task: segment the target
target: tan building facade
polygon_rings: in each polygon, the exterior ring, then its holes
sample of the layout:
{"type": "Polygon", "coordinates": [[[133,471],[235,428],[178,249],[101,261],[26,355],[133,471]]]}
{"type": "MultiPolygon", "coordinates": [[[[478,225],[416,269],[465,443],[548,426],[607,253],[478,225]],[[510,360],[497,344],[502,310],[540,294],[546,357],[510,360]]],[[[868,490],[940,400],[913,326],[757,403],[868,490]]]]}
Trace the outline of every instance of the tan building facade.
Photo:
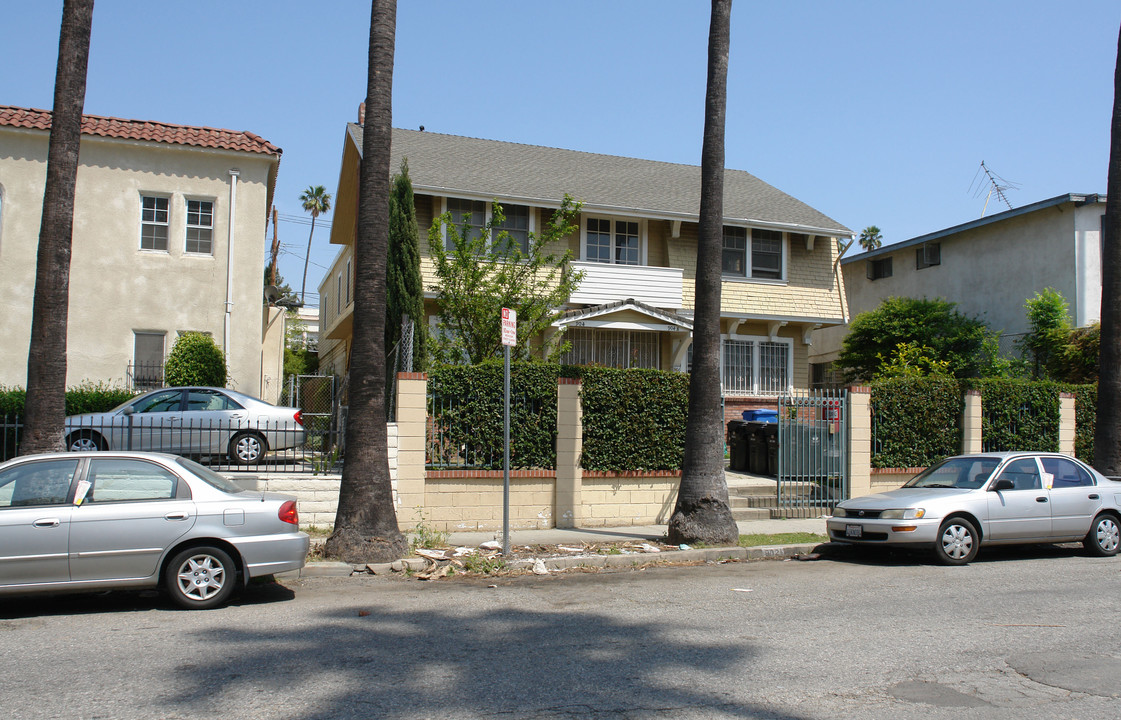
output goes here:
{"type": "MultiPolygon", "coordinates": [[[[517,241],[527,232],[538,233],[567,194],[582,203],[577,230],[557,250],[569,250],[584,278],[553,325],[572,346],[563,363],[684,370],[689,369],[697,243],[700,178],[698,167],[414,131],[393,130],[392,168],[407,160],[415,194],[422,271],[431,323],[435,314],[436,279],[428,245],[428,230],[435,218],[448,211],[457,221],[467,211],[479,225],[495,200],[502,205],[511,237],[517,241]]],[[[838,263],[840,242],[852,232],[823,214],[742,171],[727,170],[725,184],[722,314],[724,395],[735,403],[769,402],[790,389],[808,387],[811,331],[845,323],[845,297],[838,263]]],[[[341,249],[321,286],[320,367],[326,372],[346,373],[353,314],[353,259],[362,127],[347,125],[331,238],[341,249]]]]}
{"type": "MultiPolygon", "coordinates": [[[[84,117],[76,191],[68,327],[68,387],[87,381],[141,387],[160,384],[162,363],[181,331],[209,333],[226,353],[230,388],[275,400],[281,384],[274,355],[283,351],[283,331],[276,331],[277,310],[264,305],[262,298],[266,215],[271,202],[281,150],[252,133],[89,116],[84,117]],[[273,338],[266,349],[265,334],[273,338]]],[[[50,121],[50,112],[0,106],[0,275],[3,285],[0,318],[0,385],[23,386],[25,382],[50,121]]]]}

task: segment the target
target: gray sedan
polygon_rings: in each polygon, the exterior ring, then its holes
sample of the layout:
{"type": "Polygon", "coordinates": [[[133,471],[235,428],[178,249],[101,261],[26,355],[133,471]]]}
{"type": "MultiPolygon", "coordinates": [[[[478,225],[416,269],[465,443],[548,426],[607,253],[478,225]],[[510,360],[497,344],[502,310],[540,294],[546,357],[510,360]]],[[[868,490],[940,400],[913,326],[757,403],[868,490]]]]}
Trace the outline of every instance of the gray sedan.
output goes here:
{"type": "Polygon", "coordinates": [[[944,564],[965,564],[974,559],[981,545],[1081,542],[1089,552],[1101,556],[1117,555],[1121,541],[1121,482],[1112,481],[1076,459],[1055,453],[1009,452],[951,457],[933,466],[904,484],[900,489],[847,500],[838,505],[826,523],[831,540],[866,545],[929,546],[944,564]]]}
{"type": "Polygon", "coordinates": [[[228,455],[232,463],[246,465],[259,463],[268,450],[279,450],[301,446],[306,439],[300,409],[289,407],[278,407],[243,393],[223,388],[201,387],[174,387],[147,392],[107,412],[78,415],[65,418],[66,447],[72,450],[147,450],[192,455],[228,455]]]}
{"type": "Polygon", "coordinates": [[[295,498],[281,494],[244,491],[227,479],[190,460],[176,456],[152,453],[80,452],[26,456],[0,464],[0,595],[33,592],[84,591],[117,588],[163,587],[178,605],[191,609],[211,608],[226,602],[234,591],[252,578],[303,568],[310,538],[299,530],[295,498]]]}

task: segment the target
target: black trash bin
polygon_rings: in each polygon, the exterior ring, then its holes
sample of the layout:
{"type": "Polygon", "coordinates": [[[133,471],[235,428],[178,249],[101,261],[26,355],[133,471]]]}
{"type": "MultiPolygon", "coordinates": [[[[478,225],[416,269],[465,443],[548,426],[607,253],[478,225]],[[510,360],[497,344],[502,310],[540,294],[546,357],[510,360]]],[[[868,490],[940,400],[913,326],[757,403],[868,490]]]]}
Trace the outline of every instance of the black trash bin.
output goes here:
{"type": "Polygon", "coordinates": [[[730,469],[737,471],[746,471],[748,467],[748,457],[747,438],[744,427],[746,423],[740,420],[732,420],[728,424],[729,461],[730,469]]]}
{"type": "Polygon", "coordinates": [[[767,423],[754,421],[746,423],[749,434],[748,467],[750,473],[757,474],[766,474],[766,442],[765,435],[767,423]]]}
{"type": "Polygon", "coordinates": [[[762,432],[764,437],[763,442],[765,449],[765,470],[763,474],[777,477],[778,473],[778,450],[779,444],[777,423],[768,423],[762,432]]]}

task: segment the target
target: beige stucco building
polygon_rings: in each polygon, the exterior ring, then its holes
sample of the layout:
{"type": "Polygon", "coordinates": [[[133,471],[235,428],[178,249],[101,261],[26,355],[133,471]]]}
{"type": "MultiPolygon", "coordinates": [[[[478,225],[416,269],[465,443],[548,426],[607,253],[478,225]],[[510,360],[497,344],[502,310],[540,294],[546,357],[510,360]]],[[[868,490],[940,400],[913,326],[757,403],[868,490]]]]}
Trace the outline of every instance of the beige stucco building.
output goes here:
{"type": "MultiPolygon", "coordinates": [[[[428,230],[435,218],[447,211],[457,220],[470,212],[472,224],[481,225],[495,199],[502,205],[511,239],[524,244],[528,233],[537,233],[567,193],[582,204],[577,231],[552,250],[571,250],[574,263],[586,275],[553,325],[572,344],[564,363],[688,370],[690,358],[700,185],[700,167],[397,129],[392,136],[392,169],[407,159],[414,190],[420,238],[421,264],[430,322],[438,311],[434,303],[436,279],[428,245],[428,230]]],[[[843,225],[747,173],[728,169],[725,176],[722,312],[724,394],[731,401],[770,401],[785,390],[808,387],[811,331],[845,323],[845,298],[838,266],[839,241],[852,235],[843,225]]],[[[347,125],[330,241],[341,249],[320,287],[320,368],[345,374],[351,336],[353,262],[362,126],[347,125]]]]}
{"type": "MultiPolygon", "coordinates": [[[[67,386],[90,381],[142,387],[160,383],[162,363],[180,331],[208,332],[226,352],[230,387],[274,400],[281,385],[276,358],[283,346],[283,313],[262,303],[266,215],[270,205],[282,150],[252,133],[85,115],[77,177],[69,305],[67,386]]],[[[21,386],[25,383],[34,289],[36,256],[46,171],[50,112],[0,106],[0,337],[0,385],[21,386]]]]}

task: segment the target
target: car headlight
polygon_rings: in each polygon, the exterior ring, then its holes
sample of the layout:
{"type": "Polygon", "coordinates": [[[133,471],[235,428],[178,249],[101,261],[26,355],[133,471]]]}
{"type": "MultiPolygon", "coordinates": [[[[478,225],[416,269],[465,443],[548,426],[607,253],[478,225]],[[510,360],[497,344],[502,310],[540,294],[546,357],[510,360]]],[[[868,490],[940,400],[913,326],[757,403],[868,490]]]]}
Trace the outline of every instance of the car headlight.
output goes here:
{"type": "Polygon", "coordinates": [[[894,509],[882,511],[880,515],[881,519],[903,519],[908,520],[915,519],[919,519],[925,516],[925,509],[921,508],[909,508],[905,509],[894,509]]]}
{"type": "Polygon", "coordinates": [[[848,515],[847,511],[841,507],[835,507],[832,513],[832,517],[847,517],[848,515]]]}

